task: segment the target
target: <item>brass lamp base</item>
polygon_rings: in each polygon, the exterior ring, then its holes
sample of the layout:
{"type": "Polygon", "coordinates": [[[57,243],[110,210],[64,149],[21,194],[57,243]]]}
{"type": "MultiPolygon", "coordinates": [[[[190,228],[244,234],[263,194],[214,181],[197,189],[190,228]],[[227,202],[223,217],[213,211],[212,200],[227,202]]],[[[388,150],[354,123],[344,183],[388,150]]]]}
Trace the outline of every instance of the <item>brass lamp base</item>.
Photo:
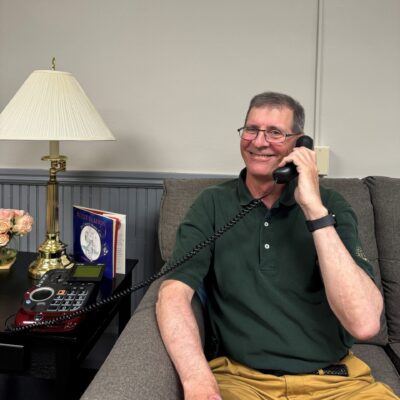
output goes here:
{"type": "Polygon", "coordinates": [[[65,251],[66,247],[63,243],[56,238],[52,237],[49,234],[48,237],[38,248],[39,255],[36,260],[31,263],[28,269],[30,277],[34,279],[39,279],[47,272],[53,269],[57,269],[72,268],[74,264],[72,260],[69,259],[65,251]]]}

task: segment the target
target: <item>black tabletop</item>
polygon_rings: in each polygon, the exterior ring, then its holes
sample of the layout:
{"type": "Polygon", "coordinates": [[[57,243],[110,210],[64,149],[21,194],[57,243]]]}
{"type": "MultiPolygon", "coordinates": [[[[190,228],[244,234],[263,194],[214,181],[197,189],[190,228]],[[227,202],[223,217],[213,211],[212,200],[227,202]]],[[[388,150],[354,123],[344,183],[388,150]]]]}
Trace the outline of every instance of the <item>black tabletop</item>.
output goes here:
{"type": "MultiPolygon", "coordinates": [[[[28,268],[31,262],[37,257],[37,253],[19,252],[15,264],[7,271],[0,271],[0,336],[3,340],[5,335],[8,336],[6,330],[6,326],[12,326],[14,321],[15,316],[21,304],[24,292],[33,287],[37,282],[29,277],[28,272],[28,268]]],[[[127,260],[126,267],[126,274],[117,274],[113,280],[103,278],[100,285],[99,298],[103,298],[107,297],[116,291],[124,282],[124,286],[130,286],[130,282],[125,282],[128,276],[131,280],[131,274],[132,270],[136,264],[138,260],[127,260]]],[[[79,330],[77,332],[58,334],[52,334],[53,336],[74,338],[79,330]]],[[[40,336],[44,336],[36,333],[30,332],[29,335],[40,336]]]]}

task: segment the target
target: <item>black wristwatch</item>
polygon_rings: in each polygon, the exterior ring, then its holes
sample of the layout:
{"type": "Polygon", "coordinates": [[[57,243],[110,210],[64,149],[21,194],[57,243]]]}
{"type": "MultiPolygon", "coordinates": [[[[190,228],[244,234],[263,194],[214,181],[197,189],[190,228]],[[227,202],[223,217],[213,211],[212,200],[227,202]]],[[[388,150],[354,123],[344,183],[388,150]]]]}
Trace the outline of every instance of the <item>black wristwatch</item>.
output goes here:
{"type": "Polygon", "coordinates": [[[314,220],[306,220],[306,224],[308,229],[310,232],[314,232],[316,230],[329,226],[336,226],[336,219],[334,214],[333,213],[329,213],[329,214],[321,218],[314,220]]]}

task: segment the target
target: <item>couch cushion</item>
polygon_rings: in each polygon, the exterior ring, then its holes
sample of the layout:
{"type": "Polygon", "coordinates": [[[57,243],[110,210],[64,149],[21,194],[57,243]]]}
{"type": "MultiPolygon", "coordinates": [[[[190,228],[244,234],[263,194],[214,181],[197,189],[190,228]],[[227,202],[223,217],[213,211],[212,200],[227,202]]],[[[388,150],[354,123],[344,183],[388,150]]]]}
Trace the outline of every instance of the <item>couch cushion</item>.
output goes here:
{"type": "Polygon", "coordinates": [[[357,344],[351,349],[354,354],[368,364],[375,379],[389,385],[398,396],[400,395],[400,379],[398,372],[383,348],[379,346],[364,344],[357,344]]]}
{"type": "Polygon", "coordinates": [[[380,266],[384,291],[389,339],[390,342],[400,342],[400,234],[400,179],[384,177],[369,177],[364,179],[370,190],[372,203],[373,203],[375,215],[375,224],[380,266]]]}
{"type": "Polygon", "coordinates": [[[390,343],[386,348],[391,355],[392,357],[392,361],[396,367],[399,372],[400,372],[400,343],[390,343]]]}
{"type": "MultiPolygon", "coordinates": [[[[363,180],[352,178],[323,178],[320,183],[326,187],[332,188],[341,194],[349,202],[356,214],[358,219],[359,235],[363,248],[368,258],[374,269],[376,283],[381,292],[383,293],[381,278],[380,265],[378,262],[378,250],[375,235],[375,227],[374,210],[371,201],[368,187],[363,180]]],[[[373,338],[366,341],[366,343],[371,343],[383,345],[388,342],[387,323],[384,312],[381,317],[381,329],[379,334],[373,338]]]]}
{"type": "Polygon", "coordinates": [[[178,179],[166,179],[164,182],[164,189],[161,201],[160,211],[159,232],[159,240],[162,259],[166,261],[171,257],[173,250],[177,229],[194,200],[201,191],[207,187],[219,184],[227,180],[227,178],[201,178],[188,180],[178,179]]]}

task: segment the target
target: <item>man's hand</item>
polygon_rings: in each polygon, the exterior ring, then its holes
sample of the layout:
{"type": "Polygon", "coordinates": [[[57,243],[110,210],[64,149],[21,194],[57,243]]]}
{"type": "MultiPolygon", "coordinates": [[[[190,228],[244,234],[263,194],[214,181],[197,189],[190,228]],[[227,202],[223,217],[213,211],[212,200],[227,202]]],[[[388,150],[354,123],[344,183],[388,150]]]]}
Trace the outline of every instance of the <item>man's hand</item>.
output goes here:
{"type": "Polygon", "coordinates": [[[189,388],[185,387],[184,390],[184,399],[187,400],[223,400],[219,393],[218,387],[215,382],[211,382],[211,386],[207,384],[207,383],[203,381],[189,388]]]}
{"type": "Polygon", "coordinates": [[[327,209],[323,206],[319,189],[319,180],[315,152],[304,147],[295,147],[291,153],[283,159],[279,165],[279,167],[284,166],[286,163],[293,162],[296,166],[299,173],[298,184],[294,193],[296,201],[302,209],[307,219],[311,220],[321,218],[328,213],[327,209]]]}
{"type": "Polygon", "coordinates": [[[186,396],[185,394],[185,400],[223,400],[221,396],[217,394],[209,395],[211,396],[205,395],[199,393],[198,394],[194,394],[194,396],[186,396]]]}
{"type": "Polygon", "coordinates": [[[217,394],[215,394],[208,396],[205,397],[201,394],[194,395],[189,397],[185,396],[185,400],[223,400],[221,396],[217,394]]]}

